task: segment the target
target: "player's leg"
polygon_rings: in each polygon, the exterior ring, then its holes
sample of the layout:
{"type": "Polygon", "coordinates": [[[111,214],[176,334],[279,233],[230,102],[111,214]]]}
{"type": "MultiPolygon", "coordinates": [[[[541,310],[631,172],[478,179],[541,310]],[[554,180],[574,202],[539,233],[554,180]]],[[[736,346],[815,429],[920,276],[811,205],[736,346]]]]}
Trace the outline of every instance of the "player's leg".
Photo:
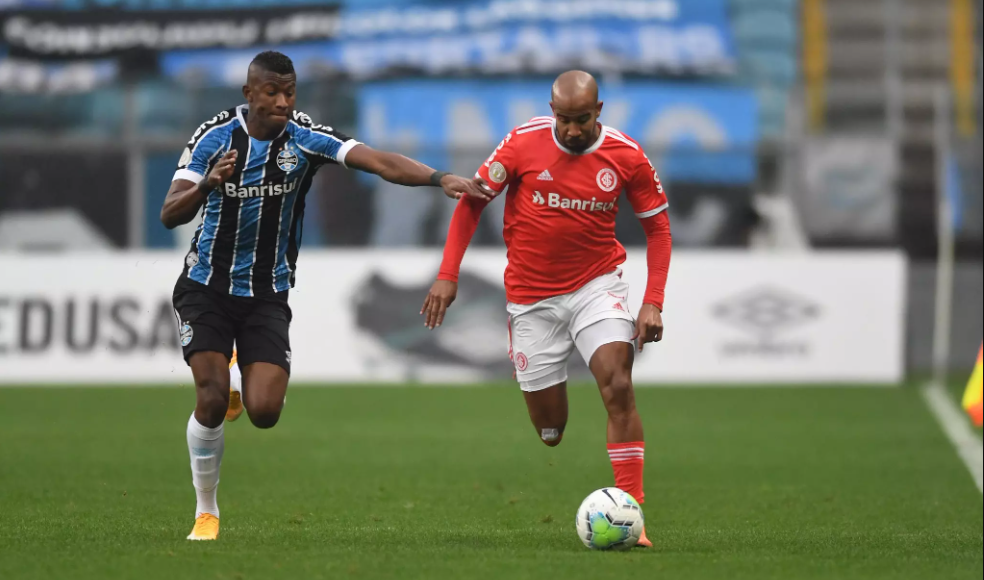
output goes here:
{"type": "Polygon", "coordinates": [[[223,420],[228,406],[229,388],[229,359],[231,355],[234,331],[234,322],[220,296],[203,286],[189,280],[180,280],[174,290],[174,306],[179,318],[181,342],[185,359],[191,368],[196,388],[196,408],[187,422],[186,432],[193,482],[196,493],[196,523],[188,539],[199,540],[210,540],[217,538],[219,525],[219,509],[217,503],[217,491],[224,446],[223,420]]]}
{"type": "Polygon", "coordinates": [[[575,346],[568,330],[568,312],[564,306],[565,297],[556,297],[530,305],[509,304],[510,322],[510,352],[516,371],[516,378],[524,395],[531,421],[542,442],[549,446],[557,446],[561,441],[568,420],[567,380],[567,361],[575,346]]]}
{"type": "MultiPolygon", "coordinates": [[[[633,496],[641,505],[644,501],[643,480],[645,446],[641,419],[636,408],[631,374],[634,357],[633,335],[634,324],[627,305],[628,285],[622,282],[617,272],[597,278],[577,292],[572,301],[575,312],[572,323],[577,348],[588,365],[597,382],[608,415],[607,430],[608,451],[615,478],[615,485],[633,496]]],[[[637,545],[645,547],[652,546],[644,532],[637,545]]]]}
{"type": "Polygon", "coordinates": [[[196,391],[196,407],[193,417],[203,427],[211,429],[221,427],[228,404],[229,390],[229,382],[228,359],[224,353],[213,351],[197,351],[189,356],[188,363],[191,368],[195,383],[196,391]]]}
{"type": "Polygon", "coordinates": [[[196,523],[188,539],[195,540],[211,540],[217,538],[220,513],[217,501],[217,495],[222,457],[224,452],[224,431],[223,422],[228,402],[229,385],[228,360],[223,353],[211,351],[199,351],[190,356],[189,361],[195,381],[197,402],[195,411],[188,422],[186,436],[191,464],[193,483],[196,493],[196,523]]]}
{"type": "Polygon", "coordinates": [[[580,345],[587,345],[584,350],[594,350],[589,359],[589,367],[597,382],[608,416],[607,439],[610,444],[617,444],[643,441],[642,423],[636,408],[631,375],[634,352],[632,344],[611,336],[626,335],[630,338],[634,330],[626,321],[609,319],[596,323],[580,333],[576,342],[580,345]]]}
{"type": "Polygon", "coordinates": [[[288,384],[289,375],[285,369],[279,365],[266,362],[254,362],[244,367],[243,374],[243,394],[246,411],[253,425],[263,429],[271,428],[276,425],[279,420],[283,407],[288,384]]]}
{"type": "Polygon", "coordinates": [[[258,300],[251,306],[236,338],[239,365],[243,373],[243,400],[246,412],[254,426],[265,429],[274,427],[279,420],[284,404],[289,377],[291,356],[289,340],[290,309],[284,296],[267,300],[258,300]]]}
{"type": "Polygon", "coordinates": [[[533,391],[524,389],[523,393],[531,421],[542,441],[548,446],[553,447],[560,444],[566,425],[568,417],[568,405],[566,381],[538,390],[533,391]]]}
{"type": "MultiPolygon", "coordinates": [[[[615,486],[632,495],[640,504],[644,503],[643,479],[645,446],[641,419],[636,408],[631,373],[634,349],[631,339],[634,329],[628,321],[608,318],[583,329],[577,336],[578,349],[589,361],[589,367],[597,382],[608,416],[607,432],[608,452],[615,479],[615,486]]],[[[647,547],[651,546],[644,529],[637,545],[647,547]]]]}

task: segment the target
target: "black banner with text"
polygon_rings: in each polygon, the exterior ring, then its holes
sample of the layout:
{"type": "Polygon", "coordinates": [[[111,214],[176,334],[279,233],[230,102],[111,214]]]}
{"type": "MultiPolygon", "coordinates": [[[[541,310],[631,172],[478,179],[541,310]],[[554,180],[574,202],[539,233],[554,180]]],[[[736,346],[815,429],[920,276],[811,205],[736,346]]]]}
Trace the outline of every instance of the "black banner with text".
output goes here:
{"type": "Polygon", "coordinates": [[[147,52],[217,48],[241,48],[258,45],[273,45],[332,39],[337,35],[340,23],[338,6],[331,5],[322,7],[307,7],[243,10],[133,11],[113,10],[81,11],[23,10],[0,15],[0,39],[10,47],[11,56],[51,59],[87,59],[128,54],[132,51],[147,52]]]}

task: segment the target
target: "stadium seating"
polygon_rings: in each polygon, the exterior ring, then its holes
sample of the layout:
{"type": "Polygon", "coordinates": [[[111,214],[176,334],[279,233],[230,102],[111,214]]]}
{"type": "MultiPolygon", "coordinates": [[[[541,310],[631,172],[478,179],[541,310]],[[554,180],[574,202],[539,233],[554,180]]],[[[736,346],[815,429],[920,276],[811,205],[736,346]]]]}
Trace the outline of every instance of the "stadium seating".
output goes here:
{"type": "Polygon", "coordinates": [[[759,99],[759,124],[764,139],[780,137],[784,131],[789,89],[797,82],[799,74],[798,57],[799,31],[797,22],[798,0],[730,0],[729,6],[731,19],[739,60],[738,72],[740,82],[754,87],[759,99]]]}

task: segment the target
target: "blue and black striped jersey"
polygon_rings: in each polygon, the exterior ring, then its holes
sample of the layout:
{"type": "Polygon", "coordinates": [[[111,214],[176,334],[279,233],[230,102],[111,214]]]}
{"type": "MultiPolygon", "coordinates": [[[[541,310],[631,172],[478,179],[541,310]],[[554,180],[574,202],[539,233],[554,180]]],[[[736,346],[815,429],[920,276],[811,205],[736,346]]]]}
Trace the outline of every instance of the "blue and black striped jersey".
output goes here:
{"type": "Polygon", "coordinates": [[[301,241],[305,196],[319,167],[328,163],[344,164],[346,153],[360,143],[327,126],[313,123],[308,115],[296,110],[282,133],[272,141],[260,141],[249,136],[246,130],[247,105],[241,105],[217,115],[199,127],[183,152],[173,179],[202,180],[225,153],[233,149],[239,151],[235,169],[229,180],[208,195],[202,214],[202,222],[196,232],[185,265],[183,275],[200,283],[237,296],[261,296],[284,291],[294,286],[296,261],[301,241]]]}

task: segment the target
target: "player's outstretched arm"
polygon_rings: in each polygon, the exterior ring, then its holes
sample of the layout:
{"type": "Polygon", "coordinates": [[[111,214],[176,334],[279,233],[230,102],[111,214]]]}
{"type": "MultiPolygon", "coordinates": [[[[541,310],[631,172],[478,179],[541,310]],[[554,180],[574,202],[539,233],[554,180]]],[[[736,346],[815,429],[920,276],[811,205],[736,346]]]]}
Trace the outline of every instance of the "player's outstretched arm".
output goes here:
{"type": "MultiPolygon", "coordinates": [[[[438,278],[432,286],[419,313],[425,316],[425,326],[431,329],[441,326],[447,309],[456,298],[458,275],[465,251],[477,228],[482,211],[489,201],[466,197],[460,200],[452,217],[446,242],[441,266],[438,274],[438,278]]],[[[471,181],[477,186],[492,192],[483,178],[477,177],[471,181]]]]}
{"type": "Polygon", "coordinates": [[[345,166],[377,175],[388,182],[408,186],[430,186],[441,187],[446,195],[453,199],[459,199],[465,195],[484,200],[492,199],[493,194],[479,186],[471,180],[449,173],[435,170],[420,162],[399,154],[375,149],[361,143],[350,150],[345,157],[345,166]]]}
{"type": "Polygon", "coordinates": [[[220,159],[206,177],[198,183],[183,179],[177,179],[173,181],[165,199],[160,216],[162,224],[169,229],[185,224],[193,220],[207,198],[209,193],[228,179],[234,171],[237,158],[237,150],[230,150],[220,159]]]}

